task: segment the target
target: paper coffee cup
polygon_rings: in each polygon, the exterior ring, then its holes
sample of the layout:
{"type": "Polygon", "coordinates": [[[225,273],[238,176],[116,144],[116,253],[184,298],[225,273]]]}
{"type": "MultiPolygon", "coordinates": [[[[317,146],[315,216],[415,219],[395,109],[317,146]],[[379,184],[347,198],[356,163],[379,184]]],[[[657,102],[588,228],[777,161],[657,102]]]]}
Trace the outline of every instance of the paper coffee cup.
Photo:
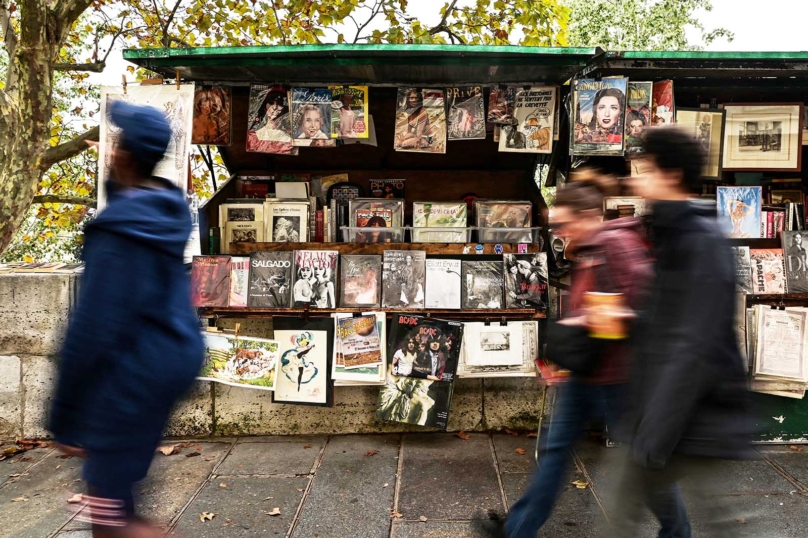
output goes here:
{"type": "Polygon", "coordinates": [[[584,292],[584,307],[587,317],[587,324],[592,338],[616,340],[627,338],[626,322],[628,318],[624,294],[614,293],[584,292]]]}

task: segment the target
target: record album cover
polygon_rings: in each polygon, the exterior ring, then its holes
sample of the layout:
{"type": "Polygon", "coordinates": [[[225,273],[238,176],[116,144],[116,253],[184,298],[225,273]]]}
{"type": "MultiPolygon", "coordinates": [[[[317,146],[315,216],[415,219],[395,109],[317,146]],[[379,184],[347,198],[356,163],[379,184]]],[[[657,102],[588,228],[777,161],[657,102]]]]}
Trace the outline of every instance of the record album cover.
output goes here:
{"type": "Polygon", "coordinates": [[[367,139],[369,135],[368,90],[368,86],[331,86],[332,105],[331,120],[331,137],[341,139],[367,139]]]}
{"type": "Polygon", "coordinates": [[[339,253],[336,251],[300,250],[294,252],[294,270],[293,303],[295,307],[304,307],[330,309],[336,308],[337,265],[339,253]]]}
{"type": "Polygon", "coordinates": [[[463,335],[463,324],[459,322],[439,320],[416,315],[394,314],[388,341],[388,356],[392,358],[392,373],[397,376],[411,377],[448,382],[453,381],[456,373],[463,335]]]}
{"type": "Polygon", "coordinates": [[[612,77],[599,80],[593,79],[578,79],[574,81],[573,106],[572,153],[576,155],[622,155],[624,148],[624,126],[627,84],[627,79],[622,77],[612,77]]]}
{"type": "Polygon", "coordinates": [[[388,250],[383,253],[383,293],[382,308],[420,309],[424,308],[425,268],[426,256],[425,251],[411,251],[388,250]]]}
{"type": "Polygon", "coordinates": [[[251,252],[250,257],[249,288],[248,301],[249,307],[268,308],[285,308],[290,306],[293,275],[293,252],[251,252]]]}
{"type": "Polygon", "coordinates": [[[230,256],[194,256],[192,263],[191,281],[192,287],[192,304],[196,307],[228,307],[230,292],[230,256]]]}
{"type": "Polygon", "coordinates": [[[443,89],[399,88],[397,98],[396,124],[394,140],[394,147],[395,151],[431,153],[445,153],[447,132],[444,98],[444,93],[443,89]]]}
{"type": "Polygon", "coordinates": [[[355,230],[352,238],[353,242],[364,243],[380,243],[401,242],[403,238],[404,200],[395,199],[356,198],[348,201],[351,227],[360,228],[381,228],[378,232],[365,230],[361,231],[355,230]]]}
{"type": "Polygon", "coordinates": [[[413,242],[420,242],[467,243],[468,235],[465,229],[468,225],[467,206],[466,202],[413,202],[413,242]],[[464,228],[456,232],[441,229],[444,228],[464,228]]]}
{"type": "Polygon", "coordinates": [[[501,309],[503,304],[503,261],[472,261],[462,260],[462,309],[501,309]]]}
{"type": "Polygon", "coordinates": [[[340,262],[341,276],[340,307],[379,308],[381,301],[382,264],[380,255],[342,255],[340,262]]]}
{"type": "Polygon", "coordinates": [[[447,428],[453,388],[453,383],[443,382],[407,377],[399,377],[388,374],[387,383],[380,389],[376,415],[381,420],[443,429],[447,428]]]}
{"type": "Polygon", "coordinates": [[[500,132],[499,147],[499,152],[538,153],[551,153],[555,120],[557,87],[534,86],[527,89],[520,89],[516,91],[513,113],[514,123],[507,125],[503,125],[500,132]]]}
{"type": "Polygon", "coordinates": [[[524,232],[510,230],[506,231],[497,231],[496,228],[530,228],[532,224],[532,204],[528,201],[506,201],[476,200],[474,205],[480,243],[533,243],[533,235],[531,229],[524,232]]]}
{"type": "Polygon", "coordinates": [[[236,386],[267,390],[274,390],[277,363],[279,356],[279,341],[247,337],[239,337],[218,333],[204,332],[203,336],[205,348],[205,361],[197,380],[210,381],[236,386]]]}
{"type": "Polygon", "coordinates": [[[549,302],[547,252],[543,252],[535,254],[504,254],[505,283],[505,308],[534,308],[542,310],[547,310],[549,302]]]}
{"type": "Polygon", "coordinates": [[[293,145],[288,88],[281,85],[264,85],[254,84],[250,86],[249,109],[247,124],[247,143],[246,148],[248,152],[255,152],[277,154],[297,155],[298,151],[293,145]]]}
{"type": "Polygon", "coordinates": [[[465,86],[463,87],[451,87],[446,89],[448,136],[449,141],[476,139],[486,139],[486,123],[485,106],[482,86],[465,86]]]}
{"type": "Polygon", "coordinates": [[[272,396],[272,402],[304,405],[331,406],[333,402],[333,392],[331,376],[331,360],[333,352],[334,332],[334,324],[332,319],[328,318],[306,321],[297,318],[275,317],[273,321],[274,337],[280,344],[280,356],[276,370],[275,389],[272,396]]]}
{"type": "Polygon", "coordinates": [[[625,124],[625,151],[627,155],[636,155],[645,152],[643,148],[646,130],[651,124],[651,115],[653,86],[653,82],[642,82],[628,81],[627,100],[625,124]]]}
{"type": "Polygon", "coordinates": [[[426,285],[425,308],[430,309],[461,309],[461,259],[435,259],[431,258],[426,260],[426,285]]]}

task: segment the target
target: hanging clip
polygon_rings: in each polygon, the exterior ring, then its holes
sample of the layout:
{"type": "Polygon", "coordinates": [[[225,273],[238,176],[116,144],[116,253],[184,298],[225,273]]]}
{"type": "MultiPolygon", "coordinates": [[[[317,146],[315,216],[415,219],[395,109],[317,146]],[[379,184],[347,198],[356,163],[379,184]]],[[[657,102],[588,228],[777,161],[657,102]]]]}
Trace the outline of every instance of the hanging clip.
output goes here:
{"type": "Polygon", "coordinates": [[[484,323],[485,326],[490,326],[491,322],[490,318],[485,318],[484,323]]]}
{"type": "Polygon", "coordinates": [[[175,71],[176,75],[176,84],[177,90],[180,90],[180,84],[181,86],[180,79],[180,74],[179,70],[177,70],[175,71]]]}
{"type": "Polygon", "coordinates": [[[357,312],[353,312],[352,315],[353,318],[358,318],[363,316],[363,312],[355,311],[357,312]]]}
{"type": "Polygon", "coordinates": [[[504,326],[503,327],[508,325],[508,323],[505,316],[501,317],[500,326],[504,326]]]}
{"type": "Polygon", "coordinates": [[[310,310],[309,309],[309,305],[306,305],[300,315],[301,319],[306,323],[310,322],[309,321],[309,314],[310,310]]]}
{"type": "Polygon", "coordinates": [[[126,96],[127,93],[127,84],[126,75],[124,74],[122,74],[122,85],[123,91],[126,96]]]}

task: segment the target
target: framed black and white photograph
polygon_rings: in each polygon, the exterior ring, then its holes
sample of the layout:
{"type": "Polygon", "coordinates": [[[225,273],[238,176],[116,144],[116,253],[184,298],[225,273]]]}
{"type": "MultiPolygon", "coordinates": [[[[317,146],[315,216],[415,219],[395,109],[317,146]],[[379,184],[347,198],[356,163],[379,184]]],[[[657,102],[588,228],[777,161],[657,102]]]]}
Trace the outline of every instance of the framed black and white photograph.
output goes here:
{"type": "Polygon", "coordinates": [[[724,141],[725,111],[713,109],[676,108],[676,123],[694,137],[702,146],[707,157],[707,162],[703,170],[702,178],[706,180],[720,180],[722,170],[722,156],[724,141]]]}
{"type": "Polygon", "coordinates": [[[800,103],[774,103],[740,104],[733,103],[723,106],[726,113],[725,126],[723,168],[727,171],[801,171],[801,152],[804,105],[800,103]]]}

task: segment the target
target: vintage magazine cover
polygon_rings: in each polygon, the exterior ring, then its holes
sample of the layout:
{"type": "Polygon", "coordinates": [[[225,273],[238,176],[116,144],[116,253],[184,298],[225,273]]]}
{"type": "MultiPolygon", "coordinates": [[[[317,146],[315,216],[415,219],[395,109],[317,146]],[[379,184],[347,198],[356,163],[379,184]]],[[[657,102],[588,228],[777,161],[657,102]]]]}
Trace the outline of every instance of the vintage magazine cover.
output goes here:
{"type": "Polygon", "coordinates": [[[330,362],[333,356],[334,322],[329,318],[305,321],[295,317],[275,317],[273,321],[274,335],[280,346],[280,357],[276,371],[275,390],[272,396],[272,402],[305,405],[331,406],[333,402],[333,393],[330,362]]]}
{"type": "Polygon", "coordinates": [[[625,149],[626,155],[636,155],[644,152],[644,142],[646,129],[650,126],[653,88],[653,82],[642,82],[628,81],[625,127],[625,149]]]}
{"type": "Polygon", "coordinates": [[[476,200],[474,204],[476,220],[476,226],[482,229],[478,229],[479,241],[483,243],[534,243],[532,231],[528,229],[524,232],[514,231],[497,231],[491,229],[500,228],[530,228],[532,224],[532,204],[528,201],[508,201],[476,200]]]}
{"type": "Polygon", "coordinates": [[[425,309],[461,309],[461,259],[437,259],[431,258],[426,260],[426,284],[425,309]]]}
{"type": "Polygon", "coordinates": [[[205,347],[205,360],[198,379],[205,381],[212,381],[234,386],[266,390],[274,390],[277,363],[279,356],[279,341],[248,337],[239,337],[211,332],[204,332],[203,336],[205,347]]]}
{"type": "Polygon", "coordinates": [[[224,203],[219,206],[219,218],[222,234],[220,248],[222,254],[228,254],[230,242],[264,242],[264,219],[263,215],[264,207],[262,203],[249,204],[239,203],[224,203]]]}
{"type": "Polygon", "coordinates": [[[503,302],[503,261],[472,261],[462,260],[462,309],[501,309],[503,302]]]}
{"type": "Polygon", "coordinates": [[[308,241],[309,223],[309,210],[310,204],[306,202],[285,202],[276,200],[264,202],[264,221],[266,226],[265,237],[267,242],[288,242],[295,243],[308,241]]]}
{"type": "Polygon", "coordinates": [[[622,155],[624,150],[624,122],[627,85],[627,79],[622,77],[597,79],[579,79],[574,81],[573,104],[572,155],[622,155]]]}
{"type": "Polygon", "coordinates": [[[339,252],[332,251],[298,250],[294,252],[294,271],[293,304],[296,307],[308,306],[312,308],[332,309],[336,307],[337,270],[339,252]]]}
{"type": "Polygon", "coordinates": [[[327,88],[292,88],[290,93],[293,142],[294,146],[313,147],[330,147],[336,145],[336,141],[331,139],[331,122],[332,102],[331,91],[327,88]]]}
{"type": "Polygon", "coordinates": [[[536,357],[538,357],[538,321],[511,322],[505,324],[476,322],[464,324],[464,335],[457,375],[464,378],[499,377],[534,377],[536,373],[536,357]],[[507,345],[510,349],[505,351],[505,340],[500,333],[508,330],[507,345]],[[514,357],[519,357],[518,363],[514,357]]]}
{"type": "Polygon", "coordinates": [[[752,277],[752,270],[750,252],[750,248],[747,246],[732,247],[736,263],[736,281],[737,289],[746,294],[753,294],[752,277]]]}
{"type": "Polygon", "coordinates": [[[719,224],[730,238],[761,238],[762,187],[727,187],[719,186],[716,190],[716,200],[719,224]]]}
{"type": "Polygon", "coordinates": [[[425,268],[426,255],[425,251],[414,251],[386,250],[383,255],[383,287],[382,308],[420,309],[424,308],[425,268]]]}
{"type": "Polygon", "coordinates": [[[228,307],[230,288],[230,256],[194,256],[192,262],[191,281],[192,301],[193,307],[228,307]]]}
{"type": "Polygon", "coordinates": [[[373,179],[369,181],[371,197],[376,198],[383,198],[388,199],[392,198],[397,199],[405,199],[405,179],[373,179]]]}
{"type": "Polygon", "coordinates": [[[467,243],[468,235],[465,229],[468,225],[467,214],[468,210],[466,202],[413,202],[413,242],[467,243]],[[455,232],[440,228],[464,228],[455,232]],[[435,228],[434,230],[418,229],[420,228],[435,228]]]}
{"type": "Polygon", "coordinates": [[[808,293],[808,251],[805,250],[808,245],[808,238],[805,231],[783,231],[781,237],[785,260],[786,288],[788,293],[808,293]]]}
{"type": "Polygon", "coordinates": [[[231,283],[229,301],[229,307],[246,307],[247,305],[249,290],[249,281],[250,257],[231,257],[231,283]]]}
{"type": "MultiPolygon", "coordinates": [[[[382,385],[386,382],[387,372],[387,329],[386,314],[382,312],[365,312],[365,315],[371,315],[375,317],[376,325],[381,344],[380,348],[382,360],[379,364],[348,369],[345,368],[339,338],[334,342],[334,360],[332,366],[332,376],[337,386],[367,385],[382,385]]],[[[353,313],[338,313],[334,315],[335,331],[339,320],[354,317],[353,313]]]]}
{"type": "Polygon", "coordinates": [[[527,89],[521,89],[516,91],[513,115],[514,123],[502,126],[498,147],[500,152],[538,153],[552,153],[553,130],[555,121],[557,87],[534,86],[527,89]]]}
{"type": "Polygon", "coordinates": [[[489,107],[487,117],[487,122],[496,125],[512,125],[514,122],[513,112],[517,88],[511,86],[503,88],[498,87],[490,89],[489,98],[489,107]]]}
{"type": "Polygon", "coordinates": [[[546,310],[549,306],[547,252],[543,252],[535,254],[504,254],[505,282],[505,308],[533,308],[546,310]]]}
{"type": "Polygon", "coordinates": [[[375,315],[368,315],[354,316],[343,318],[337,318],[337,338],[340,351],[337,355],[341,366],[347,370],[377,366],[381,364],[382,358],[381,348],[382,344],[378,330],[375,315]]]}
{"type": "Polygon", "coordinates": [[[785,266],[783,250],[779,249],[751,249],[750,254],[753,276],[753,289],[755,294],[784,294],[786,291],[785,266]]]}
{"type": "Polygon", "coordinates": [[[340,306],[350,308],[379,308],[381,301],[382,264],[380,255],[342,255],[340,263],[341,277],[340,306]]]}
{"type": "Polygon", "coordinates": [[[247,140],[246,151],[251,152],[278,154],[297,155],[298,151],[293,145],[290,109],[288,97],[288,88],[281,85],[262,85],[254,84],[250,86],[249,111],[247,123],[247,140]]]}
{"type": "Polygon", "coordinates": [[[388,356],[392,358],[392,372],[395,376],[420,378],[446,382],[454,381],[463,337],[463,324],[459,322],[439,320],[415,315],[395,314],[391,325],[388,352],[388,356]]]}
{"type": "Polygon", "coordinates": [[[399,88],[397,99],[396,124],[394,142],[395,151],[431,153],[446,153],[446,146],[447,128],[444,101],[444,94],[443,89],[399,88]]]}
{"type": "Polygon", "coordinates": [[[767,307],[757,308],[757,344],[753,374],[757,378],[761,376],[768,378],[782,378],[808,382],[808,368],[806,368],[806,354],[805,343],[808,312],[804,309],[794,309],[780,310],[767,307]]]}
{"type": "Polygon", "coordinates": [[[674,123],[675,112],[674,105],[673,80],[666,80],[653,83],[652,121],[651,126],[654,127],[662,125],[668,125],[674,123]]]}
{"type": "Polygon", "coordinates": [[[293,252],[251,252],[250,257],[249,290],[248,301],[249,307],[268,308],[285,308],[291,306],[291,294],[293,278],[293,252]]]}
{"type": "Polygon", "coordinates": [[[380,389],[376,417],[382,420],[443,429],[447,428],[453,388],[453,383],[406,377],[399,377],[388,374],[387,383],[380,389]]]}
{"type": "Polygon", "coordinates": [[[356,198],[349,200],[350,227],[387,228],[391,230],[375,232],[361,231],[353,231],[353,242],[362,243],[386,243],[403,241],[404,201],[399,199],[356,198]]]}
{"type": "Polygon", "coordinates": [[[217,86],[196,88],[194,98],[194,109],[192,139],[192,144],[220,146],[229,146],[231,142],[231,114],[232,92],[231,87],[217,86]]]}
{"type": "Polygon", "coordinates": [[[111,159],[120,136],[120,129],[109,120],[109,104],[116,100],[122,100],[137,105],[154,107],[164,112],[173,134],[163,159],[154,170],[153,175],[168,180],[185,192],[188,185],[188,164],[191,151],[191,135],[193,127],[194,90],[196,86],[192,83],[181,85],[179,90],[175,85],[136,86],[128,86],[126,90],[120,86],[101,86],[101,95],[98,175],[97,182],[97,207],[100,212],[106,205],[106,183],[109,178],[109,170],[111,159]]]}
{"type": "Polygon", "coordinates": [[[331,137],[337,139],[354,139],[358,138],[367,139],[369,134],[368,124],[369,120],[368,105],[368,86],[331,86],[332,101],[331,124],[331,137]]]}
{"type": "Polygon", "coordinates": [[[482,86],[465,86],[463,87],[451,87],[446,89],[448,137],[449,141],[476,139],[486,139],[486,121],[485,106],[482,86]]]}

